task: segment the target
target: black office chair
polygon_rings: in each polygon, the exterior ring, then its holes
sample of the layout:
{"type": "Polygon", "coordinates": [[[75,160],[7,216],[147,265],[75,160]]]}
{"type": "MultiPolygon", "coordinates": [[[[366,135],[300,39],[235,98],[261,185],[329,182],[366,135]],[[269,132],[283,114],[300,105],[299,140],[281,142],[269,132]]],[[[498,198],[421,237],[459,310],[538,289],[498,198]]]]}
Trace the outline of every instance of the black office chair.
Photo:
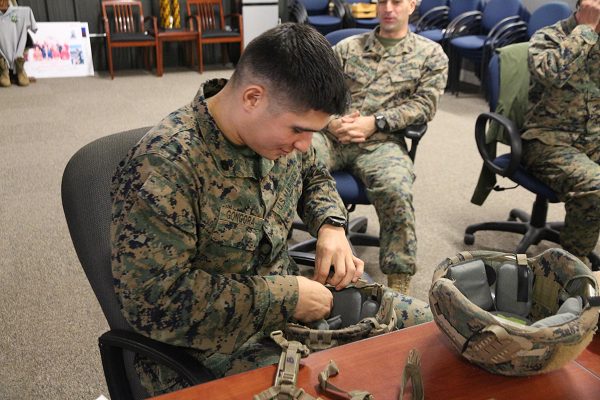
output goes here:
{"type": "MultiPolygon", "coordinates": [[[[364,184],[357,178],[348,171],[340,170],[332,173],[333,178],[335,179],[338,192],[348,211],[350,212],[354,211],[357,205],[369,205],[371,204],[367,197],[364,184]]],[[[380,247],[379,237],[366,234],[368,223],[367,217],[359,217],[349,221],[347,229],[347,237],[351,245],[356,246],[367,246],[380,247]]],[[[410,157],[414,162],[416,155],[416,151],[420,140],[425,134],[427,130],[427,124],[407,127],[403,133],[405,138],[408,138],[411,142],[409,152],[410,157]]],[[[332,46],[345,38],[371,31],[369,29],[353,28],[348,28],[328,33],[325,37],[332,46]]],[[[293,254],[309,253],[315,250],[316,243],[316,239],[312,238],[290,246],[289,249],[293,254]]],[[[295,222],[292,229],[306,230],[306,226],[301,223],[295,222]]]]}
{"type": "Polygon", "coordinates": [[[141,128],[112,135],[95,140],[82,148],[68,162],[63,175],[61,190],[63,207],[69,230],[77,255],[111,329],[99,337],[100,352],[107,385],[112,400],[145,398],[149,396],[141,386],[138,376],[133,366],[134,353],[140,354],[170,368],[182,376],[189,385],[195,385],[215,378],[194,358],[180,348],[156,341],[136,333],[123,317],[113,286],[110,257],[111,251],[109,234],[110,230],[112,202],[110,195],[111,179],[119,163],[131,148],[150,128],[141,128]]]}
{"type": "MultiPolygon", "coordinates": [[[[526,104],[529,82],[527,64],[527,53],[528,43],[520,43],[504,47],[498,51],[508,53],[506,60],[514,60],[520,76],[525,76],[523,82],[517,83],[513,80],[504,84],[508,85],[521,84],[521,90],[516,97],[523,97],[516,102],[512,109],[505,108],[501,113],[495,112],[503,89],[501,56],[496,53],[490,61],[488,68],[488,87],[490,111],[480,114],[477,119],[475,129],[475,137],[478,149],[491,180],[489,186],[494,186],[493,190],[500,191],[506,189],[495,186],[494,174],[507,178],[536,195],[531,214],[519,209],[512,209],[509,214],[508,221],[487,222],[474,224],[467,227],[464,236],[464,243],[468,245],[474,244],[475,238],[474,234],[479,231],[497,231],[515,233],[523,235],[514,253],[525,253],[527,249],[543,240],[560,243],[560,231],[564,222],[547,222],[548,204],[561,202],[553,190],[530,174],[521,164],[522,141],[520,134],[522,119],[525,110],[516,104],[526,104]],[[488,135],[488,122],[500,125],[505,132],[504,139],[510,147],[510,152],[496,157],[495,150],[495,142],[490,142],[488,135]],[[513,119],[508,118],[509,113],[513,119]]],[[[594,253],[590,253],[589,257],[595,270],[600,268],[600,258],[594,253]]],[[[479,205],[483,200],[475,194],[472,201],[479,205]]]]}

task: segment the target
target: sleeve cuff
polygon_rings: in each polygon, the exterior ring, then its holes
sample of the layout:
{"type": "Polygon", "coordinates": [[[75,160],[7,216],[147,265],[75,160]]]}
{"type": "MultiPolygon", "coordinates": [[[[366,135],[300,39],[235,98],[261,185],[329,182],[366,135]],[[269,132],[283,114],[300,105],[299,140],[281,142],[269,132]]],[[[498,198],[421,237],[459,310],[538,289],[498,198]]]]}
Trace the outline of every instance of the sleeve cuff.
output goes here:
{"type": "Polygon", "coordinates": [[[268,291],[265,295],[269,298],[264,300],[268,303],[265,314],[263,326],[261,330],[267,335],[276,330],[283,329],[286,323],[292,316],[295,310],[298,300],[298,288],[297,277],[290,275],[283,276],[277,275],[265,276],[262,278],[265,280],[268,291]]]}
{"type": "Polygon", "coordinates": [[[577,25],[574,30],[574,33],[578,36],[580,35],[584,42],[589,45],[591,46],[595,45],[598,40],[599,36],[590,26],[586,25],[577,25]],[[581,32],[576,32],[576,31],[580,31],[581,32]]]}

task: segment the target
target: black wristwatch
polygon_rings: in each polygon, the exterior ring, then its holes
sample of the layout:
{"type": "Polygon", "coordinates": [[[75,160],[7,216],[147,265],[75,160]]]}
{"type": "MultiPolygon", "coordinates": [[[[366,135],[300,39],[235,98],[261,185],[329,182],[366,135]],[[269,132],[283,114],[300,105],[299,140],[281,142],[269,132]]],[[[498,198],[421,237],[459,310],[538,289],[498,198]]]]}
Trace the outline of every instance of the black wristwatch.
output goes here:
{"type": "Polygon", "coordinates": [[[345,218],[336,216],[329,216],[327,217],[326,217],[321,226],[325,224],[330,225],[337,227],[341,227],[345,229],[346,229],[347,225],[347,222],[345,218]]]}
{"type": "Polygon", "coordinates": [[[378,131],[381,132],[388,132],[389,128],[389,127],[388,123],[384,115],[378,114],[374,114],[375,120],[375,125],[378,131]]]}

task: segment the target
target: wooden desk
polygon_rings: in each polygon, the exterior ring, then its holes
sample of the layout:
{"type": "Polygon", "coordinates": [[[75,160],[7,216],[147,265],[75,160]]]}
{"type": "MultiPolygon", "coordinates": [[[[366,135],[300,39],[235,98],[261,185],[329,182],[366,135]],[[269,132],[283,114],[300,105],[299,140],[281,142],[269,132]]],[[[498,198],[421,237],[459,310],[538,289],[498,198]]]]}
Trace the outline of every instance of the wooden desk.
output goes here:
{"type": "MultiPolygon", "coordinates": [[[[421,366],[426,399],[506,399],[510,400],[525,399],[561,400],[570,399],[600,399],[600,338],[597,334],[593,343],[579,358],[557,371],[530,377],[506,377],[492,374],[466,361],[454,352],[448,340],[433,322],[313,354],[302,360],[297,386],[317,397],[318,375],[325,367],[330,359],[334,359],[340,370],[340,374],[330,379],[332,383],[345,390],[367,390],[378,400],[398,399],[402,372],[410,348],[417,348],[422,357],[421,366]]],[[[273,384],[276,366],[268,366],[161,396],[156,398],[161,400],[224,399],[249,399],[273,384]]],[[[339,399],[319,393],[322,399],[339,399]]]]}
{"type": "MultiPolygon", "coordinates": [[[[200,60],[201,45],[199,33],[197,31],[183,30],[163,30],[158,32],[158,43],[157,76],[162,76],[164,72],[163,47],[163,42],[174,41],[178,42],[195,41],[200,60]]],[[[202,72],[201,66],[199,60],[199,72],[202,72]]],[[[193,63],[192,55],[190,54],[191,63],[193,63]]]]}

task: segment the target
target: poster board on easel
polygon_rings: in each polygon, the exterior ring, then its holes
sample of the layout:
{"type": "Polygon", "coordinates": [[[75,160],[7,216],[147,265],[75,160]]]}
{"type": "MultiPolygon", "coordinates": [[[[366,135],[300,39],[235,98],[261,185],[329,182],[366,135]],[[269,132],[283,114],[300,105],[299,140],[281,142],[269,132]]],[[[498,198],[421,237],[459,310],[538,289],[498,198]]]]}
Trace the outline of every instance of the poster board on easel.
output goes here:
{"type": "Polygon", "coordinates": [[[30,32],[34,46],[27,51],[25,67],[26,72],[29,76],[40,78],[73,77],[82,76],[93,76],[94,72],[88,25],[87,22],[40,22],[36,33],[30,32]]]}

